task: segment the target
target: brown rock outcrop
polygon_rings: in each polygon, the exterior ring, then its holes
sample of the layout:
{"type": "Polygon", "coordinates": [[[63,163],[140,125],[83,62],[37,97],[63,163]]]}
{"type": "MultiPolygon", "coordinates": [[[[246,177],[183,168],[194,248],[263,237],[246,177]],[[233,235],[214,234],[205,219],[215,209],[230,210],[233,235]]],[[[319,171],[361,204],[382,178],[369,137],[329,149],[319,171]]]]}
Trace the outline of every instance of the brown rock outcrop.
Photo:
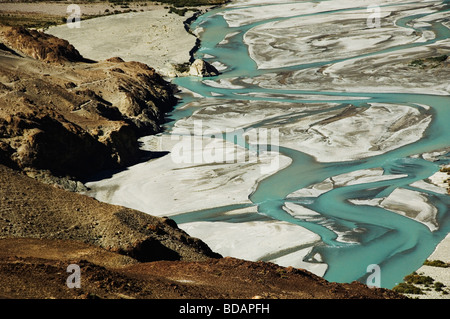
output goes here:
{"type": "Polygon", "coordinates": [[[139,150],[137,138],[141,136],[159,132],[164,121],[164,116],[176,103],[172,86],[147,65],[136,62],[125,62],[119,58],[93,63],[87,63],[70,44],[63,40],[35,31],[31,31],[21,28],[10,28],[1,32],[0,39],[9,49],[0,51],[0,160],[2,164],[21,169],[32,168],[51,171],[55,175],[68,175],[78,179],[82,178],[100,170],[128,166],[140,159],[143,154],[139,150]],[[14,50],[31,57],[13,54],[14,50]]]}
{"type": "Polygon", "coordinates": [[[219,71],[213,66],[207,62],[201,59],[196,59],[190,66],[189,70],[188,75],[195,76],[204,77],[215,76],[219,75],[219,71]]]}
{"type": "Polygon", "coordinates": [[[68,61],[75,62],[86,61],[75,48],[65,40],[34,30],[29,30],[23,27],[2,27],[0,30],[0,34],[2,34],[2,41],[5,45],[14,50],[33,58],[47,62],[64,62],[68,61]]]}

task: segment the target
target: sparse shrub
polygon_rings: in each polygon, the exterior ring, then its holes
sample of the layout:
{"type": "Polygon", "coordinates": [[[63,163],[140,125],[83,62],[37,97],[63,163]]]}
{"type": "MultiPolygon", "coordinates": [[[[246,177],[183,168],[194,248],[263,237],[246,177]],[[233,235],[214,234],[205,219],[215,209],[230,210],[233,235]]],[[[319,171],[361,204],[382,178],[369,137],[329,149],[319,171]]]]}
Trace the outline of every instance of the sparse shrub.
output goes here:
{"type": "Polygon", "coordinates": [[[440,56],[434,57],[429,58],[430,61],[437,62],[442,62],[447,61],[445,60],[449,57],[445,54],[440,56]]]}
{"type": "Polygon", "coordinates": [[[183,63],[174,65],[174,67],[176,71],[181,73],[188,72],[190,68],[190,63],[188,62],[183,63]]]}
{"type": "Polygon", "coordinates": [[[415,67],[419,67],[423,68],[428,67],[434,68],[438,67],[441,63],[446,61],[448,57],[446,54],[435,57],[431,57],[422,59],[416,59],[410,62],[409,66],[415,67]]]}
{"type": "Polygon", "coordinates": [[[409,65],[415,67],[419,66],[420,67],[424,65],[424,60],[420,59],[416,59],[412,61],[411,61],[409,65]]]}
{"type": "Polygon", "coordinates": [[[413,284],[421,284],[426,285],[424,286],[431,285],[434,281],[434,279],[429,276],[424,276],[420,275],[415,272],[411,274],[406,276],[405,276],[404,280],[406,283],[413,284]]]}
{"type": "Polygon", "coordinates": [[[172,6],[169,10],[169,13],[173,13],[177,14],[181,16],[184,16],[188,10],[187,8],[180,9],[173,7],[172,6]]]}
{"type": "Polygon", "coordinates": [[[398,285],[392,288],[393,291],[404,294],[423,294],[423,291],[419,288],[409,283],[399,283],[398,285]]]}
{"type": "Polygon", "coordinates": [[[288,278],[286,270],[283,268],[280,268],[276,269],[276,271],[277,275],[281,278],[287,279],[288,278]]]}
{"type": "Polygon", "coordinates": [[[448,268],[450,265],[450,264],[444,262],[440,260],[432,260],[432,261],[427,259],[424,263],[424,265],[436,267],[448,268]]]}
{"type": "Polygon", "coordinates": [[[442,288],[446,286],[443,283],[439,282],[435,282],[434,285],[435,290],[438,291],[443,291],[443,289],[442,288]]]}

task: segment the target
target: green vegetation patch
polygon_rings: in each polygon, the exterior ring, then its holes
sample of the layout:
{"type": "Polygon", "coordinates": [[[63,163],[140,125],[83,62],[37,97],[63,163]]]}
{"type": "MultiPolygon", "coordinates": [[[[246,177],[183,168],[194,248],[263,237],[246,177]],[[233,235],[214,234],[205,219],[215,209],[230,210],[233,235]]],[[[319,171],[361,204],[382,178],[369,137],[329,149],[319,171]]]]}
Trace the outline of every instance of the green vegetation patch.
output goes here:
{"type": "Polygon", "coordinates": [[[442,289],[446,286],[443,283],[439,282],[435,282],[434,284],[434,288],[436,291],[443,292],[444,294],[448,293],[444,290],[442,289]]]}
{"type": "Polygon", "coordinates": [[[182,73],[187,72],[191,69],[190,68],[191,63],[187,62],[183,63],[174,65],[174,67],[176,71],[182,73]]]}
{"type": "Polygon", "coordinates": [[[415,67],[426,68],[435,68],[437,67],[447,60],[448,56],[449,55],[443,54],[445,55],[439,55],[439,56],[421,59],[416,59],[410,62],[409,66],[415,67]]]}
{"type": "Polygon", "coordinates": [[[406,283],[413,284],[421,284],[427,286],[433,284],[434,280],[434,279],[429,276],[426,276],[420,275],[415,272],[411,274],[406,276],[405,276],[404,280],[406,283]]]}
{"type": "Polygon", "coordinates": [[[440,260],[429,260],[427,259],[424,263],[424,265],[436,267],[439,267],[446,268],[450,267],[450,264],[448,263],[446,263],[440,260]]]}
{"type": "Polygon", "coordinates": [[[392,290],[399,293],[406,294],[423,294],[423,292],[420,288],[408,283],[400,283],[394,287],[393,288],[392,290]]]}
{"type": "Polygon", "coordinates": [[[440,169],[441,172],[445,172],[450,173],[450,166],[448,167],[444,167],[440,169]]]}
{"type": "MultiPolygon", "coordinates": [[[[437,292],[439,292],[445,295],[449,292],[443,288],[447,287],[443,283],[439,282],[435,282],[435,280],[429,276],[421,275],[415,272],[404,277],[404,282],[400,283],[391,289],[399,293],[406,294],[424,294],[425,291],[429,291],[433,289],[437,292]],[[421,287],[417,287],[416,285],[421,285],[421,287]]],[[[441,265],[444,262],[438,261],[432,261],[427,263],[435,264],[441,265]]],[[[424,263],[425,264],[428,262],[427,261],[424,263]]]]}
{"type": "Polygon", "coordinates": [[[196,11],[196,9],[185,8],[181,8],[171,7],[170,6],[169,13],[173,13],[177,14],[181,16],[185,16],[186,13],[191,10],[194,11],[196,11]]]}
{"type": "Polygon", "coordinates": [[[60,16],[41,14],[25,13],[8,13],[0,12],[0,24],[2,25],[14,27],[15,26],[22,26],[28,28],[47,28],[51,26],[66,23],[66,18],[63,18],[60,16]]]}
{"type": "Polygon", "coordinates": [[[229,2],[229,0],[161,0],[160,3],[168,4],[172,5],[176,7],[186,7],[201,6],[220,5],[229,2]]]}
{"type": "MultiPolygon", "coordinates": [[[[159,1],[148,1],[146,2],[153,3],[168,4],[179,8],[184,7],[205,6],[220,5],[229,2],[229,0],[161,0],[159,1]]],[[[111,3],[124,5],[123,4],[134,2],[142,2],[142,0],[107,0],[111,3]]]]}

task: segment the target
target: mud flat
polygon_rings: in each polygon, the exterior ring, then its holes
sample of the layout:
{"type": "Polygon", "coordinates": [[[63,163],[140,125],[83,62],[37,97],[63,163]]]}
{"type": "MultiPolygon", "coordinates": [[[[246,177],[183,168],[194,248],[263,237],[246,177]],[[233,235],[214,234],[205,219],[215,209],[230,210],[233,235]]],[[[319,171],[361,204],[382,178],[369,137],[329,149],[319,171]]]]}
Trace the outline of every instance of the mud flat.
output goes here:
{"type": "Polygon", "coordinates": [[[201,221],[186,223],[180,225],[183,229],[194,236],[201,236],[207,245],[222,255],[255,261],[260,260],[273,262],[279,265],[307,269],[316,275],[323,276],[327,268],[326,264],[319,261],[312,263],[304,260],[306,256],[310,253],[312,247],[320,242],[320,237],[314,233],[300,226],[285,222],[262,217],[256,217],[257,212],[256,207],[251,207],[228,212],[224,215],[228,216],[221,221],[206,222],[201,221]],[[238,221],[245,218],[250,219],[250,221],[238,221]]]}
{"type": "MultiPolygon", "coordinates": [[[[174,133],[179,129],[194,130],[195,123],[202,123],[202,128],[211,132],[223,132],[227,129],[241,129],[255,125],[263,129],[279,128],[279,141],[273,141],[279,145],[304,152],[313,156],[319,161],[324,162],[345,161],[373,156],[384,153],[419,140],[431,121],[431,115],[424,109],[419,109],[404,105],[372,103],[367,107],[357,108],[351,105],[345,105],[338,107],[337,103],[311,103],[305,104],[262,101],[234,101],[232,105],[227,99],[214,102],[207,101],[202,104],[195,104],[196,110],[192,116],[178,121],[174,127],[174,133]]],[[[245,134],[253,141],[258,140],[258,130],[246,130],[245,134]]]]}
{"type": "Polygon", "coordinates": [[[185,30],[183,22],[195,13],[189,10],[185,16],[169,13],[169,9],[165,9],[160,5],[151,10],[143,12],[133,12],[116,15],[112,15],[89,20],[81,21],[81,28],[69,28],[65,25],[58,26],[49,28],[46,32],[67,40],[76,47],[83,56],[95,60],[103,60],[115,56],[119,56],[126,61],[138,61],[152,66],[159,74],[166,75],[174,70],[172,65],[189,62],[190,52],[196,44],[197,38],[185,30]]]}
{"type": "Polygon", "coordinates": [[[289,164],[291,159],[275,153],[267,153],[251,160],[246,160],[246,153],[243,148],[227,142],[223,143],[219,140],[192,136],[187,138],[180,136],[162,135],[140,139],[144,144],[142,149],[171,154],[143,163],[130,167],[126,170],[115,174],[110,178],[85,184],[91,189],[88,194],[102,201],[112,202],[137,209],[154,215],[163,214],[167,216],[216,207],[238,204],[250,204],[248,197],[259,180],[268,174],[273,173],[289,164]],[[218,157],[205,158],[210,154],[205,151],[206,146],[223,157],[223,161],[218,157]],[[151,143],[159,148],[146,148],[145,144],[148,139],[161,139],[151,143]],[[225,161],[228,155],[229,162],[225,161]]]}
{"type": "MultiPolygon", "coordinates": [[[[244,35],[244,43],[249,46],[249,54],[256,63],[259,69],[276,69],[274,73],[267,72],[263,75],[255,77],[251,82],[265,88],[279,88],[281,83],[285,89],[295,89],[364,92],[403,92],[448,95],[450,88],[445,78],[448,71],[449,61],[433,64],[421,64],[420,60],[431,56],[438,57],[449,53],[448,22],[438,10],[441,6],[438,1],[427,3],[380,5],[380,26],[372,28],[367,26],[368,12],[361,7],[352,9],[353,5],[344,3],[327,4],[326,11],[321,2],[304,10],[305,3],[276,5],[271,6],[271,14],[283,19],[262,24],[257,24],[244,35]],[[289,70],[286,68],[304,64],[311,67],[289,70]]],[[[244,25],[264,20],[264,15],[257,6],[229,11],[224,17],[230,26],[244,25]]]]}
{"type": "Polygon", "coordinates": [[[174,219],[182,229],[202,237],[211,249],[227,256],[256,261],[263,260],[275,262],[289,266],[304,267],[321,276],[326,268],[326,264],[312,264],[301,261],[309,252],[309,248],[320,241],[318,236],[302,227],[264,217],[258,214],[249,197],[259,180],[289,165],[290,158],[271,152],[258,156],[256,161],[245,161],[245,149],[230,143],[223,143],[219,140],[196,136],[193,141],[175,133],[171,136],[165,135],[142,138],[143,148],[159,152],[172,151],[172,153],[157,159],[130,167],[126,170],[113,175],[109,178],[87,183],[90,190],[85,193],[102,201],[135,208],[153,215],[163,214],[174,219]],[[202,159],[204,148],[190,149],[190,146],[203,141],[217,153],[228,154],[237,162],[213,161],[209,163],[191,161],[196,158],[202,159]],[[183,153],[181,158],[172,157],[176,147],[192,154],[183,153]],[[278,239],[268,242],[266,236],[269,232],[278,239]]]}

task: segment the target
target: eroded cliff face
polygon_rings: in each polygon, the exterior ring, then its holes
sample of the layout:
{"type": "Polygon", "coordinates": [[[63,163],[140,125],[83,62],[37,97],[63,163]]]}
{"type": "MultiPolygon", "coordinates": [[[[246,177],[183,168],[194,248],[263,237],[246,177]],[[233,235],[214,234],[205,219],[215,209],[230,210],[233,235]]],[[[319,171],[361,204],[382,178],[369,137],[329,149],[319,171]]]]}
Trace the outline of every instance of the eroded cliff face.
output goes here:
{"type": "Polygon", "coordinates": [[[5,28],[0,29],[0,76],[0,162],[9,166],[20,169],[30,168],[50,171],[56,175],[67,175],[79,179],[103,169],[116,168],[130,165],[138,160],[142,155],[139,151],[137,137],[160,132],[165,113],[175,105],[176,99],[173,94],[173,87],[147,65],[136,62],[125,62],[119,58],[112,58],[105,61],[95,62],[84,59],[67,41],[36,31],[31,31],[21,28],[5,28]]]}
{"type": "Polygon", "coordinates": [[[68,41],[34,30],[29,30],[23,27],[2,27],[0,31],[2,35],[2,41],[7,47],[38,60],[55,63],[56,61],[61,63],[69,61],[74,62],[86,61],[77,50],[68,41]]]}

